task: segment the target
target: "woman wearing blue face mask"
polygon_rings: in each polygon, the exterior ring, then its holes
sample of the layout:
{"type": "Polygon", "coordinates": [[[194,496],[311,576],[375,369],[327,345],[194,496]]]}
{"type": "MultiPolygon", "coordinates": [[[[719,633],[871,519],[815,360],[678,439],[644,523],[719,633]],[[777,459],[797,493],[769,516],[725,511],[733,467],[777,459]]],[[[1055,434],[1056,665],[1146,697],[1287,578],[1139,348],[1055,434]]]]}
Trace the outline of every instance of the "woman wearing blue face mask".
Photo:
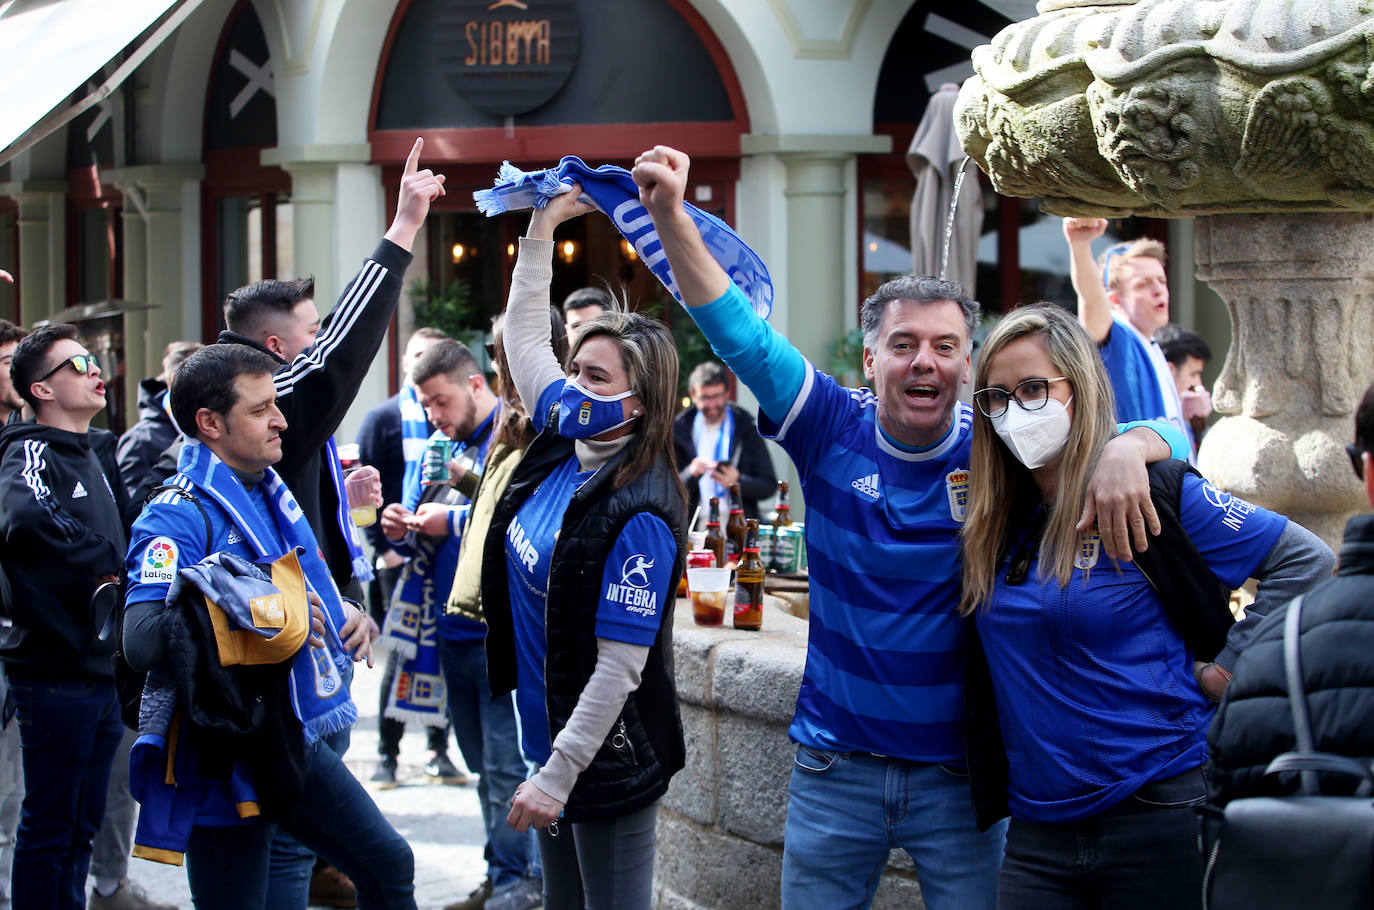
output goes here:
{"type": "Polygon", "coordinates": [[[672,672],[672,612],[686,551],[685,493],[673,462],[671,431],[676,402],[678,361],[671,333],[662,323],[617,308],[579,326],[565,373],[550,346],[548,314],[554,227],[589,210],[575,189],[534,213],[514,270],[504,336],[512,380],[538,431],[494,513],[482,567],[482,596],[488,624],[487,651],[493,693],[515,690],[525,756],[540,769],[514,792],[508,822],[519,830],[538,830],[546,908],[646,908],[650,905],[657,804],[685,755],[672,672]]]}
{"type": "Polygon", "coordinates": [[[966,696],[971,783],[981,826],[1011,815],[999,890],[998,908],[1196,907],[1201,905],[1200,817],[1192,807],[1205,798],[1206,730],[1239,648],[1263,615],[1329,573],[1333,556],[1321,541],[1287,519],[1217,490],[1180,461],[1150,468],[1152,494],[1164,531],[1130,562],[1114,564],[1100,553],[1096,528],[1078,529],[1089,474],[1107,441],[1117,433],[1111,389],[1095,345],[1071,314],[1054,305],[1020,307],[998,324],[985,343],[977,372],[968,505],[964,524],[962,612],[974,618],[966,696]],[[1260,579],[1257,597],[1243,623],[1231,625],[1226,596],[1251,576],[1260,579]]]}

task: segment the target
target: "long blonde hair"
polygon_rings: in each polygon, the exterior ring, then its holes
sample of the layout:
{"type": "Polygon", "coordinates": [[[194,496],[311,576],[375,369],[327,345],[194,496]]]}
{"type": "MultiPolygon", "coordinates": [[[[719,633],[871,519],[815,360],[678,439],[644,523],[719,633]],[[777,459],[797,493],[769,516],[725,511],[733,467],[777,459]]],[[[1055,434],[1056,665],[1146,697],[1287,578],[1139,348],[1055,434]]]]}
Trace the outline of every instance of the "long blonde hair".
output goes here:
{"type": "MultiPolygon", "coordinates": [[[[1074,414],[1069,436],[1057,467],[1057,481],[1053,501],[1044,504],[1052,510],[1040,542],[1039,563],[1041,579],[1052,573],[1063,588],[1072,576],[1080,537],[1076,527],[1084,506],[1088,480],[1106,443],[1116,434],[1115,407],[1111,386],[1094,342],[1072,315],[1054,304],[1042,303],[1021,307],[1004,318],[987,338],[979,362],[974,388],[985,388],[993,360],[1009,343],[1030,335],[1039,338],[1058,374],[1067,378],[1073,390],[1074,414]]],[[[960,613],[967,615],[988,601],[1011,529],[1009,519],[1017,506],[1041,499],[1032,473],[1016,460],[994,430],[990,420],[975,407],[970,460],[969,499],[963,528],[963,580],[960,613]]]]}

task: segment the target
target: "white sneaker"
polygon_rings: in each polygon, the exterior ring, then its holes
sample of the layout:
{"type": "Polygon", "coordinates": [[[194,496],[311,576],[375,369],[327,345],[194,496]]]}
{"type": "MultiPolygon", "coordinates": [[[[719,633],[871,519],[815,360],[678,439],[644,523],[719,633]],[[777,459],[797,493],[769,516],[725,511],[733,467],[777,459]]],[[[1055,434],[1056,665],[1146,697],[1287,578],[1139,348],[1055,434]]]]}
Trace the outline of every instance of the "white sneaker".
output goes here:
{"type": "Polygon", "coordinates": [[[484,910],[537,910],[543,906],[542,879],[521,879],[521,880],[494,890],[491,896],[486,902],[484,910]]]}

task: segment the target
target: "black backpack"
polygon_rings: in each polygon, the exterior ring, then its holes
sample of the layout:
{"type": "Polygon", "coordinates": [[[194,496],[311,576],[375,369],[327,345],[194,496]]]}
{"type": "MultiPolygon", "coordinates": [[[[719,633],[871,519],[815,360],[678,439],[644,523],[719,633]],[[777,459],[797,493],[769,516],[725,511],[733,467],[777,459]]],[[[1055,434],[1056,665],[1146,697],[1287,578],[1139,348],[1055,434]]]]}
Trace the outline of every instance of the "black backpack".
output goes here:
{"type": "MultiPolygon", "coordinates": [[[[121,721],[131,730],[138,731],[141,699],[146,679],[146,672],[133,669],[126,659],[123,646],[123,608],[113,612],[117,620],[113,625],[115,637],[113,660],[114,668],[114,678],[120,707],[121,721]]],[[[204,507],[192,491],[174,484],[162,484],[151,490],[143,500],[143,508],[161,493],[170,491],[176,493],[192,503],[201,514],[206,524],[206,553],[212,552],[213,540],[210,519],[204,507]]]]}

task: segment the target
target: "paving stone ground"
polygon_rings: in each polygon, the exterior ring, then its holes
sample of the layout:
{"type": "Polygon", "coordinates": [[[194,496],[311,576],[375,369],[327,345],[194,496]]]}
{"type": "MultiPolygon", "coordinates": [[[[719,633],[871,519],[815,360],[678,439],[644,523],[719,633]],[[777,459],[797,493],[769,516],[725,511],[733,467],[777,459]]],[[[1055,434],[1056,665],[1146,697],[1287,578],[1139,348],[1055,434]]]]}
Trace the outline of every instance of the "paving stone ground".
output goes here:
{"type": "MultiPolygon", "coordinates": [[[[467,896],[486,876],[482,853],[484,838],[475,786],[450,787],[428,782],[422,769],[429,756],[422,727],[408,724],[402,743],[398,779],[402,786],[390,791],[368,791],[393,825],[411,844],[416,860],[416,894],[419,910],[439,910],[449,903],[467,896]]],[[[365,785],[376,766],[378,692],[382,673],[380,660],[373,670],[359,664],[352,690],[360,715],[344,762],[365,785]]],[[[130,877],[145,888],[151,897],[188,910],[193,910],[184,867],[172,867],[140,859],[130,860],[130,877]]],[[[449,756],[461,767],[461,756],[451,739],[449,756]]]]}

